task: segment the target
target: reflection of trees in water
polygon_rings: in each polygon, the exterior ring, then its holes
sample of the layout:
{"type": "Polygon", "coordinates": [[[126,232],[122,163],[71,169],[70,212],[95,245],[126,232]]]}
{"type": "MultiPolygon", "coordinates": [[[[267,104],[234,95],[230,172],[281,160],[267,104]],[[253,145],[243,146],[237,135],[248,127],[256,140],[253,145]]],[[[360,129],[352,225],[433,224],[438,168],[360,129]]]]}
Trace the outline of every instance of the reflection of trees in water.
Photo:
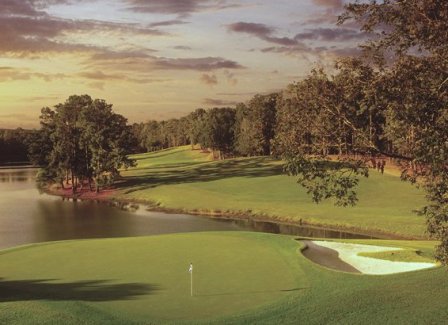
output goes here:
{"type": "Polygon", "coordinates": [[[69,200],[44,200],[38,200],[35,216],[35,226],[33,230],[38,241],[45,241],[71,239],[92,238],[119,237],[131,236],[135,235],[135,221],[121,211],[104,204],[91,201],[69,200]]]}
{"type": "Polygon", "coordinates": [[[264,232],[269,233],[290,235],[307,237],[320,238],[329,238],[352,239],[374,239],[374,237],[365,235],[322,228],[306,226],[300,226],[277,223],[260,221],[250,220],[234,220],[235,223],[241,226],[247,227],[252,230],[259,232],[264,232]]]}
{"type": "Polygon", "coordinates": [[[23,169],[19,170],[13,169],[15,170],[6,169],[4,170],[0,169],[0,182],[3,183],[25,182],[33,182],[35,178],[36,173],[36,169],[23,169]]]}

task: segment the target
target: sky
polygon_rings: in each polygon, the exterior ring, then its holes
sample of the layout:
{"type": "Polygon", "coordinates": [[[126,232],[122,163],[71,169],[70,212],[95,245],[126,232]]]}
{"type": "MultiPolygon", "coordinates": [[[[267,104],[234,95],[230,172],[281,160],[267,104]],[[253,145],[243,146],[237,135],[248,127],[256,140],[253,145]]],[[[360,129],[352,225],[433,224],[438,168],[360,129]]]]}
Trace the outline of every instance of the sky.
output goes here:
{"type": "Polygon", "coordinates": [[[343,0],[139,0],[0,0],[0,128],[38,128],[41,107],[51,107],[66,100],[71,95],[89,94],[93,98],[101,98],[114,105],[114,111],[127,117],[130,123],[165,119],[183,116],[200,107],[232,106],[239,102],[245,102],[257,93],[263,94],[278,91],[305,76],[316,66],[330,67],[338,57],[358,55],[357,45],[365,36],[351,25],[336,26],[336,21],[343,8],[343,0]]]}

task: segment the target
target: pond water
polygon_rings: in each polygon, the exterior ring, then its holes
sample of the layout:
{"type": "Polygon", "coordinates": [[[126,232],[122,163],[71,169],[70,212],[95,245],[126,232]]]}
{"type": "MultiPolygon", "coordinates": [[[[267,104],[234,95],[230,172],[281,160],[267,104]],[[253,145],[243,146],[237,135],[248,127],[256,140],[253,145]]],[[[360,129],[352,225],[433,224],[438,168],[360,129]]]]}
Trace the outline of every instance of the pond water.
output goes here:
{"type": "Polygon", "coordinates": [[[290,234],[311,237],[354,238],[371,238],[367,236],[309,227],[300,227],[273,223],[242,220],[222,220],[182,214],[170,214],[147,211],[144,206],[137,206],[102,203],[91,201],[74,201],[39,193],[35,183],[36,168],[0,168],[0,249],[31,243],[59,240],[90,238],[121,237],[163,234],[183,232],[208,231],[231,231],[240,230],[290,234]]]}

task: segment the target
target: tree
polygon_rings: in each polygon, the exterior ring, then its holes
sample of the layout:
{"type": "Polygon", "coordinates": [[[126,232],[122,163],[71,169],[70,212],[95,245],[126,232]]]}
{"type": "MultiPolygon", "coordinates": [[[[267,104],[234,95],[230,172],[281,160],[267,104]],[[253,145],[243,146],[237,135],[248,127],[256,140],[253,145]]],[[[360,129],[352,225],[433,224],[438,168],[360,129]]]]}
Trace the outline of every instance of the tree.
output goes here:
{"type": "Polygon", "coordinates": [[[214,151],[217,151],[218,159],[222,159],[227,155],[233,152],[234,136],[235,113],[235,109],[226,107],[222,108],[213,108],[207,111],[206,119],[204,125],[204,135],[201,144],[203,147],[210,148],[214,151]]]}
{"type": "Polygon", "coordinates": [[[382,80],[384,87],[382,95],[386,100],[388,120],[386,130],[395,147],[409,159],[408,167],[403,169],[403,178],[418,181],[425,187],[429,204],[420,211],[427,219],[428,232],[435,238],[441,241],[436,253],[436,258],[445,264],[448,264],[448,186],[448,112],[448,2],[443,0],[387,0],[382,3],[371,2],[363,5],[357,3],[348,5],[345,13],[340,19],[341,23],[351,18],[361,24],[363,30],[376,33],[380,36],[365,45],[367,54],[377,59],[381,68],[393,59],[392,64],[387,65],[382,80]]]}
{"type": "Polygon", "coordinates": [[[27,154],[29,143],[29,139],[34,136],[34,131],[18,128],[14,130],[8,129],[0,130],[0,163],[14,163],[25,162],[30,161],[27,154]]]}
{"type": "Polygon", "coordinates": [[[92,100],[89,95],[76,96],[71,96],[63,103],[56,105],[54,110],[43,107],[41,117],[41,128],[38,139],[42,143],[46,144],[43,151],[45,155],[39,155],[35,146],[31,150],[33,159],[45,165],[40,180],[47,183],[51,181],[60,183],[63,188],[64,183],[70,183],[73,195],[79,186],[83,187],[83,183],[86,179],[90,186],[93,179],[97,192],[101,186],[111,184],[118,174],[118,170],[122,167],[128,167],[134,162],[127,158],[127,150],[131,137],[131,130],[126,125],[126,120],[123,116],[113,113],[111,105],[102,100],[92,100]]]}
{"type": "MultiPolygon", "coordinates": [[[[403,170],[402,177],[425,187],[429,204],[420,211],[426,216],[429,235],[441,241],[436,253],[437,259],[448,265],[448,112],[448,22],[448,2],[443,0],[385,0],[381,2],[372,0],[366,3],[353,3],[346,6],[346,10],[339,20],[341,24],[348,20],[353,20],[361,26],[361,30],[374,36],[362,46],[364,53],[364,60],[361,65],[346,64],[334,80],[339,99],[331,103],[341,108],[342,115],[334,116],[339,123],[345,121],[346,130],[341,129],[339,135],[356,135],[356,145],[349,151],[357,150],[367,153],[377,153],[401,159],[403,170]],[[363,81],[367,81],[370,87],[365,87],[363,81]],[[357,115],[364,118],[357,119],[357,115]]],[[[313,187],[313,196],[317,201],[331,197],[342,198],[353,197],[354,189],[353,182],[347,182],[331,164],[315,165],[313,155],[305,155],[305,150],[298,150],[297,154],[291,157],[287,168],[294,173],[302,175],[300,181],[306,185],[310,180],[319,185],[313,187]],[[335,186],[341,190],[331,191],[335,186]]],[[[366,165],[364,160],[360,159],[347,162],[342,170],[355,170],[366,165]]],[[[325,108],[328,99],[317,97],[318,107],[325,108]]],[[[281,146],[287,142],[280,141],[281,146]]]]}
{"type": "Polygon", "coordinates": [[[345,206],[355,204],[357,200],[355,189],[359,181],[359,176],[367,176],[367,168],[350,155],[356,152],[354,135],[362,139],[363,130],[358,122],[357,115],[351,111],[359,111],[359,98],[348,104],[344,101],[346,94],[344,86],[339,79],[330,77],[321,69],[311,71],[310,75],[300,82],[290,85],[281,95],[278,102],[276,135],[274,140],[275,154],[283,156],[286,160],[285,170],[291,175],[300,176],[298,182],[311,194],[314,201],[319,202],[324,199],[335,198],[336,204],[345,206]],[[339,154],[339,161],[331,161],[329,155],[339,154]]]}
{"type": "Polygon", "coordinates": [[[194,111],[187,116],[187,128],[188,138],[192,146],[196,145],[196,144],[204,142],[205,124],[206,116],[206,112],[203,108],[199,108],[194,111]]]}
{"type": "Polygon", "coordinates": [[[269,95],[255,95],[246,105],[241,103],[236,108],[235,137],[235,148],[239,154],[248,156],[259,155],[271,155],[271,142],[274,136],[275,123],[276,117],[276,106],[277,94],[271,94],[269,95]]]}
{"type": "Polygon", "coordinates": [[[111,104],[107,104],[104,100],[100,100],[96,99],[82,111],[82,128],[83,126],[81,146],[84,150],[84,159],[83,163],[78,171],[78,175],[86,177],[89,181],[92,177],[95,182],[96,191],[99,192],[101,186],[112,184],[115,179],[118,175],[119,168],[124,167],[126,168],[132,165],[132,161],[128,159],[125,148],[130,138],[130,131],[126,126],[127,121],[123,116],[113,113],[111,104]]]}

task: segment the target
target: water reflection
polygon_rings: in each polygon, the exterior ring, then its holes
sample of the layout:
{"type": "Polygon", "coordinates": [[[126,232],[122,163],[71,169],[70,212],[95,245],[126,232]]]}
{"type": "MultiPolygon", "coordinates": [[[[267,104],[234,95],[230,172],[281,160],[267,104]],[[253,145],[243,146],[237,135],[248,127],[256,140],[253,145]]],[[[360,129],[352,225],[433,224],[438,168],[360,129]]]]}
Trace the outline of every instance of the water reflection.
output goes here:
{"type": "Polygon", "coordinates": [[[305,237],[320,238],[328,238],[351,239],[376,239],[377,237],[334,230],[309,226],[300,226],[269,222],[252,220],[235,220],[234,222],[239,226],[245,227],[249,227],[253,231],[270,233],[290,235],[305,237]]]}
{"type": "Polygon", "coordinates": [[[5,183],[28,182],[34,182],[35,176],[37,170],[34,168],[13,169],[9,168],[0,168],[0,183],[5,183]]]}
{"type": "Polygon", "coordinates": [[[39,194],[34,181],[37,169],[0,169],[0,249],[30,243],[59,240],[89,238],[121,237],[163,234],[184,232],[207,231],[249,230],[312,237],[365,238],[365,236],[308,227],[301,227],[265,222],[242,220],[220,220],[182,214],[169,214],[147,211],[144,206],[114,202],[109,203],[89,201],[69,200],[43,194],[39,194]]]}

